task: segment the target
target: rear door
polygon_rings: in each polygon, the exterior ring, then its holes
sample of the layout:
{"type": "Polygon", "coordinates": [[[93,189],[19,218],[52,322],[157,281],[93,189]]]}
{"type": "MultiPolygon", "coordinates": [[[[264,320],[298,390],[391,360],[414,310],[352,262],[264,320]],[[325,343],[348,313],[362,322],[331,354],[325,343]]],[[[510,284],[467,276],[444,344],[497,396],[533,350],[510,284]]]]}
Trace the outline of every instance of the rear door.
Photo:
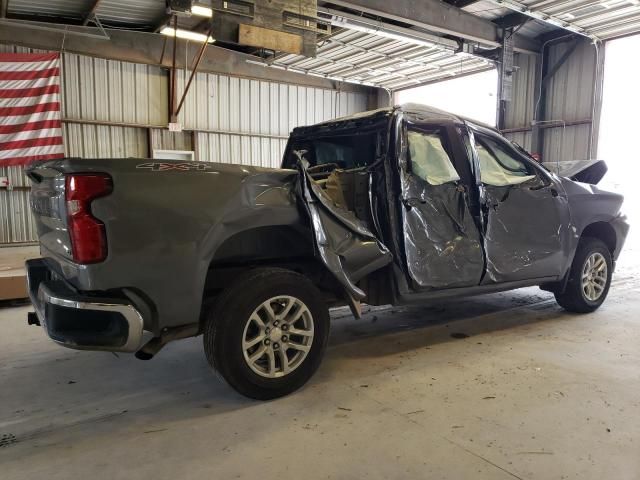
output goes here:
{"type": "Polygon", "coordinates": [[[371,219],[371,192],[363,192],[361,207],[369,211],[367,215],[355,215],[361,209],[350,210],[344,205],[336,202],[314,177],[326,167],[330,171],[336,168],[356,170],[369,179],[366,183],[371,190],[371,165],[382,160],[386,152],[386,134],[380,127],[386,127],[388,121],[385,117],[380,125],[366,126],[356,129],[337,129],[330,134],[291,140],[285,157],[284,166],[295,166],[299,172],[299,194],[310,221],[316,254],[353,300],[363,300],[366,293],[356,284],[369,274],[391,263],[393,255],[382,242],[371,219]],[[308,171],[311,165],[315,170],[314,174],[308,171]]]}
{"type": "Polygon", "coordinates": [[[357,282],[366,276],[390,263],[394,259],[391,253],[370,230],[366,225],[351,212],[336,205],[316,183],[301,163],[300,168],[300,187],[304,205],[309,216],[314,237],[315,249],[320,259],[354,300],[364,300],[365,292],[357,286],[357,282]]]}
{"type": "Polygon", "coordinates": [[[470,205],[470,193],[475,186],[471,184],[470,175],[463,168],[469,169],[468,161],[464,157],[453,125],[445,126],[438,124],[405,122],[403,124],[402,143],[399,156],[402,211],[402,225],[406,263],[413,288],[419,291],[479,285],[484,269],[484,259],[479,228],[473,217],[470,205]]]}

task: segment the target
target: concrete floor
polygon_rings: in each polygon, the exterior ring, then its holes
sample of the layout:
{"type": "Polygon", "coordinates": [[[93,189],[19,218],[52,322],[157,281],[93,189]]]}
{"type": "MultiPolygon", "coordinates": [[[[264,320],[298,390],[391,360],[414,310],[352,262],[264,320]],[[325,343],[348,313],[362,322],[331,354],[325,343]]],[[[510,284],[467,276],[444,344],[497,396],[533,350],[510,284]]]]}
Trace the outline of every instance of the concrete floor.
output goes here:
{"type": "Polygon", "coordinates": [[[564,313],[549,294],[533,288],[428,307],[373,309],[359,322],[335,311],[330,347],[318,373],[302,391],[283,399],[262,404],[239,397],[212,374],[204,358],[199,337],[171,344],[150,363],[129,356],[66,350],[47,340],[39,328],[26,326],[27,307],[0,308],[0,473],[2,479],[230,479],[236,478],[431,479],[639,479],[640,471],[640,261],[626,253],[606,305],[594,314],[581,316],[564,313]]]}

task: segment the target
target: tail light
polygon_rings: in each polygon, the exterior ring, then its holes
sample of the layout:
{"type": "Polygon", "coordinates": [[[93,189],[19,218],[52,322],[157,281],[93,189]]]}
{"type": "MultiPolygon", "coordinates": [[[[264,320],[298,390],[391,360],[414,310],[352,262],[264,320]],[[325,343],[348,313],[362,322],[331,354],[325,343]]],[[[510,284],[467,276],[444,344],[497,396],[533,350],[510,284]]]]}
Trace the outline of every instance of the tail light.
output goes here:
{"type": "Polygon", "coordinates": [[[71,242],[73,259],[75,263],[85,264],[101,262],[107,257],[107,244],[105,228],[104,224],[93,216],[91,210],[91,203],[94,199],[108,195],[112,190],[112,180],[107,174],[74,174],[66,176],[65,183],[65,197],[67,209],[68,227],[71,242]]]}

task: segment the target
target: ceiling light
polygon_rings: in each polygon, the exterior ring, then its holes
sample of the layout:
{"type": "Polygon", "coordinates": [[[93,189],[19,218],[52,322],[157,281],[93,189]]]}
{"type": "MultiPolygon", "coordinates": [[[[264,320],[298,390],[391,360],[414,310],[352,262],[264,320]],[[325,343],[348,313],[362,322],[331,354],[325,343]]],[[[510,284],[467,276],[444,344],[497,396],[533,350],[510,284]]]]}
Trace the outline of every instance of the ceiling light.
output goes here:
{"type": "Polygon", "coordinates": [[[193,41],[213,43],[216,40],[211,37],[204,34],[182,29],[178,29],[176,31],[171,27],[166,26],[162,29],[160,33],[165,35],[173,37],[175,31],[175,36],[179,38],[193,41]]]}
{"type": "Polygon", "coordinates": [[[211,17],[213,16],[213,12],[211,8],[200,5],[193,4],[191,8],[191,12],[194,16],[195,15],[212,18],[211,17]]]}
{"type": "Polygon", "coordinates": [[[327,22],[336,27],[358,31],[372,35],[388,38],[394,40],[430,48],[438,47],[450,50],[454,50],[459,47],[456,41],[419,31],[353,15],[346,12],[336,11],[328,8],[324,8],[318,11],[318,15],[320,19],[327,22]]]}
{"type": "Polygon", "coordinates": [[[394,40],[406,42],[432,48],[435,46],[433,42],[411,37],[393,32],[378,26],[371,26],[355,22],[346,18],[337,16],[332,16],[330,22],[333,26],[357,31],[394,40]]]}

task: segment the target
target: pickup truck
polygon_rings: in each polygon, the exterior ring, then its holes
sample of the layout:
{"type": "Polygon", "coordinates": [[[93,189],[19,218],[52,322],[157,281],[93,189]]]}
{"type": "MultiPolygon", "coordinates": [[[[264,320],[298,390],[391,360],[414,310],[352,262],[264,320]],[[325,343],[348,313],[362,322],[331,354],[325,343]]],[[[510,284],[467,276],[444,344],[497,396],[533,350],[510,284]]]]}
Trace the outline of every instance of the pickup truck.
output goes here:
{"type": "Polygon", "coordinates": [[[137,358],[150,359],[169,341],[203,334],[204,352],[212,367],[239,393],[258,399],[278,398],[301,387],[316,372],[327,345],[330,325],[329,308],[347,305],[358,318],[363,305],[404,305],[534,286],[554,293],[559,304],[567,310],[582,313],[595,311],[607,297],[615,264],[629,228],[620,212],[623,196],[551,172],[494,129],[442,111],[415,104],[382,109],[292,130],[280,169],[241,165],[142,159],[66,159],[32,164],[27,173],[32,182],[31,209],[36,219],[42,258],[27,261],[29,292],[35,311],[28,315],[29,324],[42,325],[50,338],[63,346],[79,349],[136,352],[137,358]]]}

